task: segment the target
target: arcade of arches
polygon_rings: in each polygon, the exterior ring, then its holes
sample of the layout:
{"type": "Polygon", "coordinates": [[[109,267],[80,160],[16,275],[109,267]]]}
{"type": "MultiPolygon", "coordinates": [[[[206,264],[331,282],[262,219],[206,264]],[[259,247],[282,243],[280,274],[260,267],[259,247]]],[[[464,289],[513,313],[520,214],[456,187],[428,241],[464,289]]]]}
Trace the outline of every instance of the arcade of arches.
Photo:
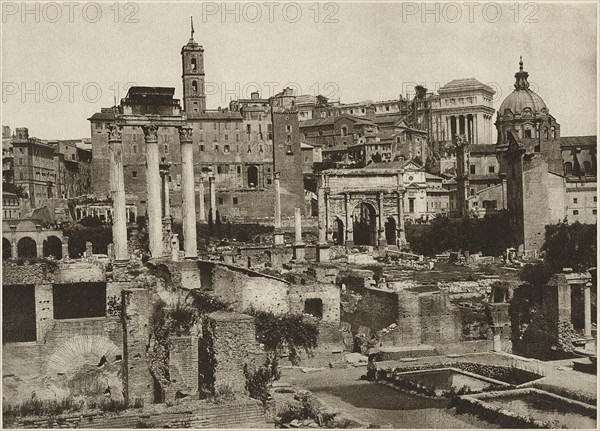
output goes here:
{"type": "Polygon", "coordinates": [[[48,257],[52,256],[56,259],[61,259],[68,256],[68,238],[63,236],[61,230],[42,230],[40,226],[28,220],[24,220],[15,224],[3,225],[2,254],[2,260],[13,258],[31,258],[48,257]]]}
{"type": "Polygon", "coordinates": [[[319,180],[319,226],[327,226],[326,233],[320,227],[320,241],[326,240],[337,245],[401,246],[405,244],[403,196],[405,191],[402,182],[402,175],[397,171],[382,169],[375,173],[362,170],[333,170],[325,171],[319,180]]]}

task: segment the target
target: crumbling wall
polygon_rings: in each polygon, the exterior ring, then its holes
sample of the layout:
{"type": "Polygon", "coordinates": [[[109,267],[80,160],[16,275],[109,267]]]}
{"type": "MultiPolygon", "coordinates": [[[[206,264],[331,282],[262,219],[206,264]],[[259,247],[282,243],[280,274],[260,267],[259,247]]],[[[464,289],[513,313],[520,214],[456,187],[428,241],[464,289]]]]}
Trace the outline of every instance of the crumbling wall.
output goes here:
{"type": "Polygon", "coordinates": [[[199,360],[201,365],[199,378],[201,391],[212,393],[216,390],[222,390],[227,386],[231,391],[239,393],[245,391],[245,377],[243,371],[244,364],[252,362],[254,357],[258,351],[258,347],[255,337],[254,317],[238,313],[216,312],[210,314],[204,319],[202,329],[202,336],[199,341],[199,360]]]}
{"type": "Polygon", "coordinates": [[[376,331],[385,328],[398,321],[399,309],[398,293],[396,292],[374,289],[356,288],[355,290],[342,292],[341,297],[341,320],[349,323],[353,326],[364,326],[376,331]]]}
{"type": "Polygon", "coordinates": [[[290,285],[288,299],[289,297],[290,310],[292,313],[301,314],[305,312],[305,303],[307,299],[312,299],[317,298],[322,300],[322,316],[321,320],[324,322],[339,322],[341,313],[340,300],[341,291],[339,286],[332,284],[320,283],[317,282],[309,284],[294,284],[290,285]]]}

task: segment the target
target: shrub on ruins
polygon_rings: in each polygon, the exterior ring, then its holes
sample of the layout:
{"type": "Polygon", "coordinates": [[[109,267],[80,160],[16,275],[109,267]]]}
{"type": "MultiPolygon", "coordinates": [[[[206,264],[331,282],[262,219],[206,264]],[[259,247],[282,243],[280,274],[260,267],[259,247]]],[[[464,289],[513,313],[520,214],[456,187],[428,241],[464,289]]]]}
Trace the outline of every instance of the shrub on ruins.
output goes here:
{"type": "Polygon", "coordinates": [[[567,267],[571,268],[575,271],[585,271],[591,267],[596,266],[597,246],[596,240],[597,234],[597,228],[596,224],[584,224],[577,222],[571,224],[565,222],[546,226],[545,235],[545,241],[542,249],[545,253],[545,259],[548,263],[554,272],[561,272],[563,268],[567,267]]]}
{"type": "Polygon", "coordinates": [[[448,251],[458,251],[481,252],[485,255],[500,255],[510,244],[510,225],[508,216],[506,212],[495,214],[489,214],[482,218],[472,218],[452,219],[447,217],[437,216],[427,225],[407,224],[406,229],[407,240],[411,245],[412,251],[429,256],[448,251]]]}
{"type": "Polygon", "coordinates": [[[86,242],[92,242],[94,253],[107,253],[108,248],[108,244],[112,243],[112,229],[110,225],[101,222],[98,224],[96,220],[90,217],[88,217],[80,222],[71,224],[63,229],[63,234],[69,238],[68,247],[70,257],[75,258],[80,257],[86,251],[86,242]]]}
{"type": "Polygon", "coordinates": [[[20,404],[13,405],[3,402],[3,419],[14,418],[18,418],[26,416],[55,416],[60,414],[81,411],[84,405],[82,401],[76,401],[70,397],[56,400],[45,400],[34,398],[27,400],[20,404]]]}

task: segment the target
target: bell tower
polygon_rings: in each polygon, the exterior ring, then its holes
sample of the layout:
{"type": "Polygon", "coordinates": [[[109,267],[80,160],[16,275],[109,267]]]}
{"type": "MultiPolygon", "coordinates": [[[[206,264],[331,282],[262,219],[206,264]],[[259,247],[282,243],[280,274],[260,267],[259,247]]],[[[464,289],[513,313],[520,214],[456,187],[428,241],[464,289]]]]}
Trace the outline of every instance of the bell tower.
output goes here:
{"type": "Polygon", "coordinates": [[[181,51],[182,63],[183,97],[183,106],[186,114],[199,113],[205,111],[206,107],[205,84],[204,61],[203,55],[204,51],[203,47],[194,41],[194,33],[193,20],[191,17],[191,35],[187,44],[183,46],[181,51]]]}

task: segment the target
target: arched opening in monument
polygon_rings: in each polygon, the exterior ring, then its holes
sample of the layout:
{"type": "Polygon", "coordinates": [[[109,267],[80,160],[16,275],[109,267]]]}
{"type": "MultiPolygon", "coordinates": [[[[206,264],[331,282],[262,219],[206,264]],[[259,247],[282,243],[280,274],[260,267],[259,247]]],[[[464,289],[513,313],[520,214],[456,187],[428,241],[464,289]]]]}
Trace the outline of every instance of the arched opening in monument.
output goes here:
{"type": "Polygon", "coordinates": [[[258,183],[258,168],[252,165],[248,167],[247,174],[247,183],[248,187],[257,187],[258,183]]]}
{"type": "Polygon", "coordinates": [[[367,203],[363,202],[355,207],[352,218],[353,218],[353,240],[355,245],[376,245],[377,232],[376,219],[376,213],[374,207],[367,203]]]}
{"type": "Polygon", "coordinates": [[[18,241],[17,245],[17,249],[18,257],[27,258],[33,258],[37,257],[37,246],[36,241],[29,237],[23,237],[18,241]]]}
{"type": "Polygon", "coordinates": [[[385,227],[385,232],[386,240],[388,245],[395,245],[397,237],[396,236],[396,222],[394,218],[392,217],[388,217],[384,227],[385,227]]]}
{"type": "Polygon", "coordinates": [[[6,238],[3,238],[2,245],[2,259],[4,260],[8,259],[12,257],[12,250],[10,241],[6,238]]]}
{"type": "Polygon", "coordinates": [[[344,225],[341,219],[337,218],[334,222],[334,233],[333,231],[334,238],[333,238],[336,245],[343,245],[344,243],[344,225]]]}
{"type": "Polygon", "coordinates": [[[43,256],[46,257],[52,256],[57,259],[62,259],[62,242],[58,237],[54,236],[50,236],[43,242],[43,256]]]}

